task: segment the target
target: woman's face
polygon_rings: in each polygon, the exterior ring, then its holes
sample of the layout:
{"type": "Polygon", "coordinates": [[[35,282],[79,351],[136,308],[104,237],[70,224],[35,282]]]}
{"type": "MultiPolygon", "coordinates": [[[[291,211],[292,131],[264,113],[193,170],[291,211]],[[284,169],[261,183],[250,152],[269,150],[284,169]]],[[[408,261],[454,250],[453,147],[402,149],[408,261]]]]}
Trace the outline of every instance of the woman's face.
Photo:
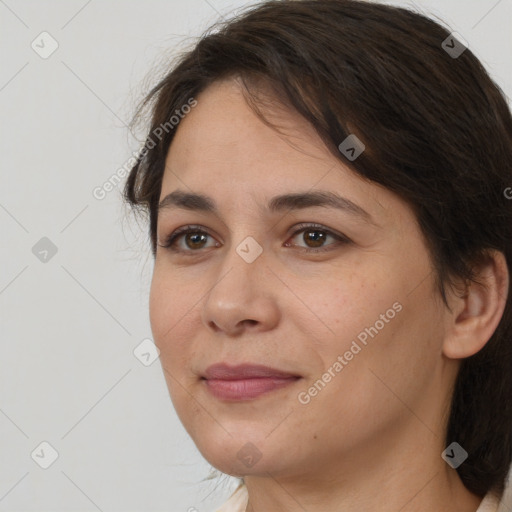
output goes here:
{"type": "Polygon", "coordinates": [[[151,326],[174,406],[182,422],[204,457],[221,471],[234,475],[318,474],[349,464],[354,471],[400,439],[400,450],[413,450],[433,441],[440,432],[449,385],[455,375],[441,353],[446,322],[435,288],[429,255],[412,211],[399,197],[375,183],[364,181],[326,150],[313,129],[296,114],[282,110],[264,111],[268,119],[286,128],[288,139],[263,123],[247,105],[235,81],[216,82],[197,98],[198,104],[181,120],[167,158],[160,200],[176,191],[207,196],[216,211],[206,211],[198,200],[167,201],[158,218],[158,243],[164,246],[167,238],[179,228],[194,224],[193,233],[178,236],[172,248],[157,247],[150,299],[151,326]],[[206,369],[216,363],[264,365],[298,377],[294,379],[271,378],[233,382],[205,380],[206,369]],[[314,205],[319,201],[304,196],[321,193],[343,197],[338,204],[314,205]],[[274,198],[297,193],[296,201],[274,198]]]}

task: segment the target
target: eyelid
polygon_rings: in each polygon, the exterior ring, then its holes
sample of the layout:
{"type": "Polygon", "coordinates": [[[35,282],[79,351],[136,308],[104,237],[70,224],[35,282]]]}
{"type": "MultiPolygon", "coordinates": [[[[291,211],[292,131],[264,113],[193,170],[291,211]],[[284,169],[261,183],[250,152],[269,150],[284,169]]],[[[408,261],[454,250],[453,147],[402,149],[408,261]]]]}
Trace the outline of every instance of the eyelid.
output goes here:
{"type": "Polygon", "coordinates": [[[349,242],[351,241],[347,236],[342,233],[336,231],[321,224],[316,223],[312,222],[300,222],[302,223],[295,224],[289,231],[287,236],[296,236],[298,233],[307,229],[316,230],[322,231],[336,238],[345,240],[345,241],[349,242]]]}

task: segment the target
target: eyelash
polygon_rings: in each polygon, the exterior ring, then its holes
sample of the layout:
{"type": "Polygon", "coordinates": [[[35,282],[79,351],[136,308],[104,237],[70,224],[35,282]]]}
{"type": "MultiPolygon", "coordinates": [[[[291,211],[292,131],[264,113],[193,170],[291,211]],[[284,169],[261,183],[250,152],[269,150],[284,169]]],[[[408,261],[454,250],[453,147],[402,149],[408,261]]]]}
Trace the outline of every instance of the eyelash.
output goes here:
{"type": "MultiPolygon", "coordinates": [[[[186,254],[188,256],[192,256],[202,250],[200,249],[196,250],[186,249],[188,250],[178,249],[174,247],[180,236],[191,233],[212,236],[200,226],[192,225],[188,225],[178,229],[165,238],[164,244],[158,244],[160,247],[171,250],[172,252],[186,254]]],[[[290,237],[293,238],[298,234],[305,231],[310,230],[320,231],[332,237],[342,244],[346,244],[352,242],[347,237],[335,233],[321,225],[317,224],[299,224],[296,230],[292,233],[290,237]]],[[[299,251],[307,253],[316,253],[325,252],[332,249],[324,247],[315,249],[302,247],[299,247],[299,251]]]]}

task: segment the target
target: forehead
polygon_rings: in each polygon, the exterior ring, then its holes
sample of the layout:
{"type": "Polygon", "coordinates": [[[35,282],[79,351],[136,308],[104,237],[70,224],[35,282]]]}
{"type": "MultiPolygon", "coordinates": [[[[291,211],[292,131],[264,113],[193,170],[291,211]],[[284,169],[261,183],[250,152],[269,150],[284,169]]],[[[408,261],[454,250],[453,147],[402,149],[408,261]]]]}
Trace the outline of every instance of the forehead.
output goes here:
{"type": "Polygon", "coordinates": [[[290,188],[298,180],[311,187],[328,172],[330,180],[336,175],[351,174],[355,182],[360,178],[334,158],[316,132],[297,112],[285,108],[276,100],[268,98],[263,107],[262,112],[268,121],[278,126],[278,130],[265,124],[247,104],[239,84],[232,79],[214,83],[197,97],[197,106],[181,120],[167,156],[164,177],[163,189],[183,187],[178,178],[186,179],[191,186],[219,183],[234,183],[262,187],[269,179],[275,186],[277,181],[290,188]]]}
{"type": "Polygon", "coordinates": [[[289,143],[295,143],[303,151],[321,158],[324,152],[320,148],[324,145],[313,128],[296,112],[285,108],[276,100],[269,99],[262,108],[265,118],[285,132],[282,136],[274,127],[268,126],[260,119],[247,103],[240,86],[233,80],[214,83],[197,97],[198,105],[181,121],[170,149],[169,158],[180,160],[184,157],[197,160],[211,160],[215,157],[226,159],[237,159],[241,161],[260,159],[268,159],[270,155],[275,156],[280,155],[297,160],[304,156],[293,150],[289,143]]]}
{"type": "Polygon", "coordinates": [[[271,97],[265,97],[262,112],[267,120],[280,129],[265,124],[248,105],[239,84],[232,80],[225,80],[211,85],[196,98],[198,104],[180,122],[167,156],[160,197],[160,201],[174,191],[179,190],[214,197],[223,210],[246,209],[257,205],[259,212],[264,212],[268,201],[274,196],[318,190],[332,191],[362,206],[371,216],[384,222],[391,221],[395,215],[409,215],[409,210],[399,198],[386,189],[359,176],[340,160],[332,155],[312,126],[296,112],[287,108],[271,97]]]}

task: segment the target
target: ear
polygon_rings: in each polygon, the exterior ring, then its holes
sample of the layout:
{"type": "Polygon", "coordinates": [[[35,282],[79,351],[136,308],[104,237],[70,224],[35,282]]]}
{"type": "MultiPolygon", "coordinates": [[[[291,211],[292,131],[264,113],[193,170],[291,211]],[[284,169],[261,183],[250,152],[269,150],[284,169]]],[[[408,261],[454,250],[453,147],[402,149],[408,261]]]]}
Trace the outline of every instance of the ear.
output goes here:
{"type": "Polygon", "coordinates": [[[451,298],[450,305],[452,312],[447,312],[449,322],[443,345],[443,352],[446,357],[454,359],[466,358],[473,355],[482,349],[494,333],[502,317],[507,301],[509,282],[509,275],[505,257],[500,251],[490,251],[487,258],[475,270],[475,276],[479,283],[471,282],[466,285],[465,292],[462,297],[450,292],[451,298]]]}

